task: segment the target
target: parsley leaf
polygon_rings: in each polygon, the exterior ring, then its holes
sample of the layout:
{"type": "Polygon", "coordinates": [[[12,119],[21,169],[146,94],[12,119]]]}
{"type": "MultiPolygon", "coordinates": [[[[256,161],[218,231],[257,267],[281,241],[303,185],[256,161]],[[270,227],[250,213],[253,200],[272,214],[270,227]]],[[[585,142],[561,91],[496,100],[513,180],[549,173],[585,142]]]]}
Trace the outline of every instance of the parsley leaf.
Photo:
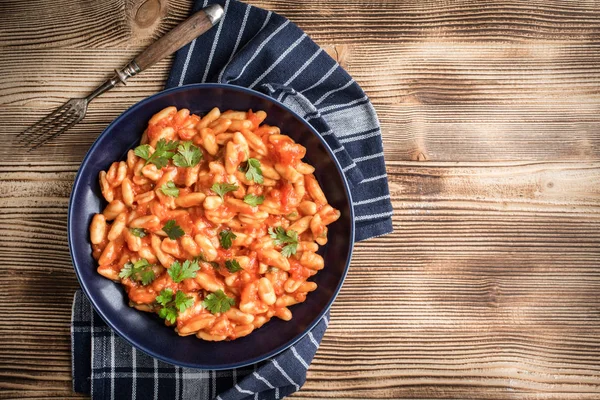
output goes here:
{"type": "Polygon", "coordinates": [[[211,190],[217,194],[223,199],[225,194],[229,192],[235,191],[239,189],[237,185],[228,183],[216,183],[212,185],[211,190]]]}
{"type": "Polygon", "coordinates": [[[162,290],[156,298],[155,300],[161,305],[165,307],[166,307],[168,303],[172,301],[173,293],[172,289],[168,288],[162,290]]]}
{"type": "Polygon", "coordinates": [[[178,290],[175,297],[175,304],[177,308],[178,308],[180,312],[183,312],[188,308],[192,306],[194,302],[193,297],[189,296],[186,296],[184,292],[178,290]]]}
{"type": "Polygon", "coordinates": [[[147,234],[144,228],[129,228],[130,233],[137,237],[144,238],[147,234]]]}
{"type": "Polygon", "coordinates": [[[237,237],[232,231],[228,230],[224,230],[219,233],[221,246],[225,249],[229,249],[232,245],[232,240],[236,239],[237,237]]]}
{"type": "Polygon", "coordinates": [[[222,313],[228,311],[235,303],[235,299],[227,297],[227,295],[221,290],[217,290],[219,291],[207,295],[202,304],[213,314],[218,313],[222,313]]]}
{"type": "Polygon", "coordinates": [[[156,277],[154,271],[150,268],[151,269],[147,269],[141,272],[141,277],[142,283],[143,285],[147,285],[156,279],[156,277]]]}
{"type": "Polygon", "coordinates": [[[185,233],[180,226],[176,224],[176,220],[172,219],[173,220],[168,220],[166,224],[164,225],[162,229],[168,236],[171,240],[174,240],[184,235],[185,233]]]}
{"type": "Polygon", "coordinates": [[[177,310],[173,307],[164,307],[160,309],[159,310],[158,314],[160,318],[168,320],[172,325],[176,322],[177,314],[177,310]]]}
{"type": "Polygon", "coordinates": [[[220,267],[218,263],[214,261],[207,261],[203,254],[200,254],[200,255],[194,258],[193,261],[198,263],[200,262],[204,262],[210,264],[214,269],[218,269],[220,267]]]}
{"type": "Polygon", "coordinates": [[[225,265],[227,269],[230,273],[234,273],[242,270],[242,268],[238,262],[238,261],[234,260],[227,260],[225,261],[225,265]]]}
{"type": "Polygon", "coordinates": [[[134,150],[135,155],[147,161],[145,165],[152,163],[159,169],[165,167],[170,159],[175,155],[174,151],[178,145],[178,141],[171,141],[167,142],[164,138],[158,141],[154,153],[150,154],[150,145],[146,144],[138,146],[134,150]]]}
{"type": "Polygon", "coordinates": [[[193,261],[197,263],[202,262],[207,262],[207,261],[204,255],[201,253],[200,255],[193,258],[193,261]]]}
{"type": "Polygon", "coordinates": [[[261,195],[262,196],[258,196],[251,194],[247,194],[243,199],[244,202],[252,206],[256,206],[262,204],[264,201],[265,197],[261,195]]]}
{"type": "Polygon", "coordinates": [[[168,182],[162,185],[160,189],[162,193],[168,196],[174,197],[178,197],[179,195],[179,187],[178,189],[173,181],[168,181],[168,182]]]}
{"type": "Polygon", "coordinates": [[[159,317],[168,320],[171,324],[175,323],[179,312],[183,312],[188,308],[192,306],[194,301],[192,296],[186,296],[184,292],[178,290],[173,300],[173,291],[169,287],[161,291],[155,300],[162,306],[158,313],[159,317]]]}
{"type": "Polygon", "coordinates": [[[147,285],[153,281],[156,277],[151,264],[147,260],[143,258],[134,263],[128,261],[123,267],[118,276],[123,279],[125,278],[129,278],[132,280],[140,282],[144,285],[147,285]]]}
{"type": "Polygon", "coordinates": [[[150,157],[150,146],[149,144],[145,144],[143,145],[137,146],[134,150],[134,154],[139,157],[147,161],[150,157]]]}
{"type": "Polygon", "coordinates": [[[268,232],[272,239],[273,239],[276,246],[283,246],[281,253],[283,256],[288,258],[292,255],[296,253],[298,244],[298,232],[291,230],[286,231],[281,227],[276,227],[275,229],[269,228],[268,232]]]}
{"type": "Polygon", "coordinates": [[[280,227],[273,228],[268,228],[268,232],[271,238],[273,239],[276,246],[280,246],[289,243],[293,243],[298,241],[298,236],[296,231],[290,230],[286,232],[284,228],[280,227]]]}
{"type": "Polygon", "coordinates": [[[178,283],[184,280],[184,279],[193,278],[196,276],[196,272],[200,269],[196,261],[191,262],[187,259],[182,265],[179,261],[175,261],[168,270],[168,273],[173,281],[173,282],[178,283]]]}
{"type": "Polygon", "coordinates": [[[245,175],[246,179],[251,180],[257,183],[262,184],[264,181],[262,173],[260,161],[254,158],[249,158],[247,164],[247,169],[245,175]]]}
{"type": "Polygon", "coordinates": [[[294,244],[289,244],[283,247],[281,253],[284,257],[289,258],[291,255],[296,254],[297,248],[298,243],[292,243],[294,244]]]}
{"type": "Polygon", "coordinates": [[[202,153],[199,148],[193,145],[191,141],[187,141],[180,143],[177,149],[178,153],[173,156],[173,164],[179,167],[194,167],[199,163],[202,158],[202,153]]]}

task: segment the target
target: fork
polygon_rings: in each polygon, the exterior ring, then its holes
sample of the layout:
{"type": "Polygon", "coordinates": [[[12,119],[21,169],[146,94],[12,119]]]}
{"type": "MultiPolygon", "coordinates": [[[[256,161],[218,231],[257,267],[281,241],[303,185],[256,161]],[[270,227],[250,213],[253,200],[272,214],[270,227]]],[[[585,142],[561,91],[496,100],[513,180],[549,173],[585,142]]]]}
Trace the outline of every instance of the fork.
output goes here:
{"type": "Polygon", "coordinates": [[[85,117],[88,105],[93,99],[111,89],[119,83],[125,84],[128,79],[136,75],[179,49],[208,30],[219,22],[223,14],[223,8],[217,4],[213,4],[199,11],[177,26],[148,47],[124,67],[120,70],[115,70],[115,75],[98,87],[85,98],[73,98],[37,123],[15,137],[19,145],[27,148],[31,151],[61,134],[79,122],[85,117]]]}

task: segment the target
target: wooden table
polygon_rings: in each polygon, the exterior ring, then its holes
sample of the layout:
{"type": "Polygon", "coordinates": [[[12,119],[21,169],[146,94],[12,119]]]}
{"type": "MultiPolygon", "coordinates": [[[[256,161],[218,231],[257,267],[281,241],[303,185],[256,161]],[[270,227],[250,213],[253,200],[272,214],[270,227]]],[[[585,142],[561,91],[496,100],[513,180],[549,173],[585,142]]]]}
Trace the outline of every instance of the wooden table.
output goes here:
{"type": "MultiPolygon", "coordinates": [[[[357,244],[349,276],[333,308],[330,327],[308,373],[308,382],[293,398],[371,398],[600,399],[600,10],[596,1],[559,1],[325,0],[320,1],[258,0],[253,3],[289,17],[341,62],[371,97],[381,119],[394,211],[394,234],[357,244]]],[[[78,165],[94,138],[128,106],[162,89],[171,61],[166,60],[131,81],[127,87],[111,91],[93,103],[85,120],[38,156],[4,147],[0,161],[0,308],[0,398],[78,398],[71,390],[69,324],[73,292],[78,288],[66,242],[67,201],[78,165]]],[[[0,3],[0,135],[14,135],[69,98],[84,95],[130,58],[187,15],[191,4],[188,0],[42,0],[7,0],[0,3]]]]}

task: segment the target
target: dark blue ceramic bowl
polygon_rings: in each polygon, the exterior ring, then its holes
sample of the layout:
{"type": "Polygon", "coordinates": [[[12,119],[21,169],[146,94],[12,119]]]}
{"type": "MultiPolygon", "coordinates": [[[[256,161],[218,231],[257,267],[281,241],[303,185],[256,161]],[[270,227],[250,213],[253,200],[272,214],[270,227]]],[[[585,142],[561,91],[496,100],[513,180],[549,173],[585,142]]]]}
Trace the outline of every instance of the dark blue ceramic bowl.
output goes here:
{"type": "Polygon", "coordinates": [[[341,287],[349,266],[354,240],[354,226],[350,192],[340,166],[328,146],[316,131],[298,115],[274,99],[254,91],[236,86],[216,84],[195,84],[163,91],[136,104],[111,123],[93,144],[83,161],[75,180],[68,211],[68,239],[73,264],[81,286],[97,312],[118,334],[137,348],[161,360],[181,366],[205,369],[229,369],[255,363],[273,356],[294,344],[313,327],[330,307],[341,287]],[[128,306],[128,299],[122,287],[96,273],[97,264],[92,257],[88,230],[92,215],[102,211],[106,204],[102,197],[98,181],[99,171],[107,169],[113,161],[124,159],[128,150],[139,144],[140,137],[152,115],[171,104],[180,108],[188,108],[192,113],[203,114],[215,106],[223,110],[265,110],[268,115],[266,123],[280,127],[282,131],[307,148],[305,160],[316,168],[315,173],[331,205],[341,211],[341,218],[329,227],[329,242],[320,251],[325,260],[325,268],[312,279],[318,284],[318,289],[308,295],[304,303],[292,306],[293,320],[286,322],[275,318],[248,336],[229,342],[205,342],[193,336],[181,337],[155,315],[138,311],[128,306]]]}

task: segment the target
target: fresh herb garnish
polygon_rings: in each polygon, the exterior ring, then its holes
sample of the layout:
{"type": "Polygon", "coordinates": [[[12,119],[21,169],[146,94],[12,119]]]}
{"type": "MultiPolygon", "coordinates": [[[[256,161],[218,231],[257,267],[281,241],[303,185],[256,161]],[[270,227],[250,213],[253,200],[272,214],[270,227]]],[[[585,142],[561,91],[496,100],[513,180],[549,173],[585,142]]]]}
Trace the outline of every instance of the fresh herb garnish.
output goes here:
{"type": "Polygon", "coordinates": [[[156,277],[151,264],[147,260],[142,258],[134,263],[128,262],[124,265],[119,274],[119,277],[123,279],[125,278],[129,278],[132,280],[140,282],[144,285],[147,285],[153,281],[156,277]]]}
{"type": "Polygon", "coordinates": [[[252,206],[256,206],[262,204],[264,201],[265,197],[261,195],[262,196],[258,196],[251,194],[247,194],[243,199],[244,202],[252,206]]]}
{"type": "Polygon", "coordinates": [[[147,161],[145,165],[152,163],[159,169],[165,167],[170,159],[175,155],[174,151],[178,145],[178,141],[171,141],[167,142],[164,138],[157,142],[155,151],[150,155],[150,145],[146,144],[138,146],[134,150],[135,155],[147,161]]]}
{"type": "Polygon", "coordinates": [[[232,245],[232,240],[236,239],[237,237],[232,231],[228,230],[224,230],[219,233],[221,246],[225,249],[229,249],[232,245]]]}
{"type": "Polygon", "coordinates": [[[178,197],[179,195],[179,187],[178,189],[173,181],[168,181],[168,182],[162,185],[160,189],[162,193],[168,196],[173,197],[178,197]]]}
{"type": "Polygon", "coordinates": [[[237,185],[229,183],[216,183],[212,185],[211,190],[217,194],[223,199],[225,194],[229,192],[235,191],[239,189],[237,185]]]}
{"type": "Polygon", "coordinates": [[[198,263],[200,262],[204,262],[210,264],[214,269],[218,269],[220,267],[218,263],[214,261],[207,261],[203,254],[200,254],[200,255],[194,258],[193,261],[198,263]]]}
{"type": "Polygon", "coordinates": [[[286,231],[281,227],[276,227],[275,229],[269,228],[268,232],[272,239],[273,239],[276,246],[283,246],[281,253],[283,256],[288,258],[292,255],[296,253],[298,244],[298,232],[291,230],[286,231]]]}
{"type": "Polygon", "coordinates": [[[171,240],[174,240],[184,235],[185,233],[182,228],[178,225],[176,224],[176,220],[172,219],[174,220],[168,220],[166,224],[164,225],[162,229],[168,236],[171,240]]]}
{"type": "Polygon", "coordinates": [[[247,168],[245,174],[246,179],[251,180],[261,185],[264,181],[262,173],[260,161],[254,158],[249,158],[247,162],[247,168]]]}
{"type": "Polygon", "coordinates": [[[217,313],[222,313],[228,311],[235,303],[235,299],[227,297],[227,296],[221,289],[215,292],[207,295],[203,302],[204,307],[214,314],[217,313]]]}
{"type": "Polygon", "coordinates": [[[175,323],[179,312],[183,312],[188,308],[192,306],[194,301],[192,296],[186,296],[184,292],[178,290],[175,295],[175,299],[173,299],[173,292],[171,288],[167,288],[162,290],[155,300],[162,306],[158,313],[159,317],[168,320],[171,324],[175,323]]]}
{"type": "Polygon", "coordinates": [[[129,228],[130,233],[135,236],[138,237],[142,238],[146,236],[147,234],[144,228],[129,228]]]}
{"type": "Polygon", "coordinates": [[[202,153],[199,148],[193,145],[191,141],[186,141],[179,144],[177,148],[177,153],[173,157],[173,164],[179,167],[194,167],[199,163],[202,158],[202,153]]]}
{"type": "Polygon", "coordinates": [[[170,269],[169,267],[168,273],[173,281],[173,282],[178,283],[185,279],[192,278],[196,277],[196,272],[200,269],[198,263],[199,262],[186,260],[182,265],[179,261],[172,262],[170,269]]]}
{"type": "Polygon", "coordinates": [[[199,254],[201,255],[194,257],[192,261],[197,263],[202,262],[208,262],[203,254],[199,254]]]}
{"type": "Polygon", "coordinates": [[[237,260],[231,259],[233,260],[227,260],[225,261],[225,265],[227,269],[230,273],[234,273],[242,270],[242,268],[237,260]]]}

